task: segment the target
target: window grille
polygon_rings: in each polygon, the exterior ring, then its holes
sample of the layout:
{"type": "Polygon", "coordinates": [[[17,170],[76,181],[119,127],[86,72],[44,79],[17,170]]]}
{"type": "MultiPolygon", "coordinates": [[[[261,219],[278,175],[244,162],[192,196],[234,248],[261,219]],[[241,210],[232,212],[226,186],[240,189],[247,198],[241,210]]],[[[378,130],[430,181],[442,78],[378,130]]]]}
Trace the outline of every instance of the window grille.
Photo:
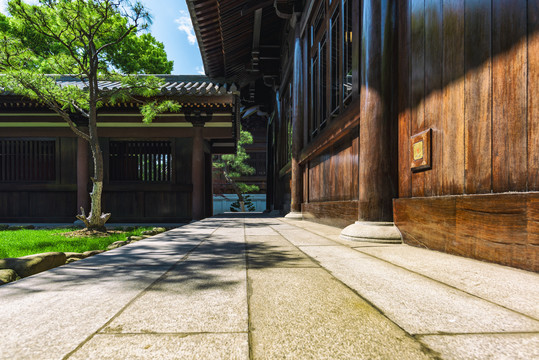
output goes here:
{"type": "Polygon", "coordinates": [[[172,151],[171,141],[109,141],[109,177],[110,181],[128,181],[151,182],[170,182],[172,178],[172,151]]]}
{"type": "Polygon", "coordinates": [[[342,81],[343,87],[344,102],[346,103],[350,100],[352,93],[352,49],[353,45],[352,43],[353,27],[352,20],[353,22],[352,9],[352,0],[344,0],[343,3],[343,55],[343,77],[342,81]]]}
{"type": "Polygon", "coordinates": [[[0,140],[0,182],[29,182],[52,181],[56,181],[56,141],[53,139],[9,139],[5,138],[0,140]]]}
{"type": "Polygon", "coordinates": [[[317,13],[311,18],[309,59],[310,69],[308,76],[310,96],[309,117],[309,140],[314,139],[331,120],[339,115],[350,103],[353,90],[352,77],[352,47],[353,31],[352,0],[330,1],[331,2],[319,0],[320,7],[317,13]]]}

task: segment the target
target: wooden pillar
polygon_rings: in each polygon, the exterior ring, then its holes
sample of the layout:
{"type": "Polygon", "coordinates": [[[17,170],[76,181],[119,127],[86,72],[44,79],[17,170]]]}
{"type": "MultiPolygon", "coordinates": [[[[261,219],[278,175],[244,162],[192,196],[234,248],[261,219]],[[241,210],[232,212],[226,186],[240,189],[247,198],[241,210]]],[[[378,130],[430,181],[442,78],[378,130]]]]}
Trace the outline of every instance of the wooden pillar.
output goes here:
{"type": "Polygon", "coordinates": [[[400,242],[400,234],[392,222],[392,199],[396,197],[398,180],[396,151],[398,142],[396,105],[397,97],[396,87],[397,71],[396,62],[398,58],[396,43],[397,36],[396,11],[397,0],[364,0],[362,4],[362,29],[360,69],[360,128],[359,173],[359,221],[343,230],[340,237],[357,240],[400,242]]]}
{"type": "Polygon", "coordinates": [[[79,213],[81,207],[84,208],[86,214],[90,213],[89,212],[89,195],[88,191],[89,173],[89,161],[88,157],[89,153],[88,142],[84,139],[80,137],[77,137],[77,213],[79,213]]]}
{"type": "Polygon", "coordinates": [[[291,176],[291,212],[285,216],[288,218],[294,218],[298,219],[302,218],[301,208],[303,188],[302,185],[302,172],[299,163],[299,158],[303,143],[303,101],[302,64],[302,53],[300,33],[300,26],[296,26],[294,49],[293,82],[292,105],[292,143],[291,176]]]}
{"type": "Polygon", "coordinates": [[[204,188],[205,184],[204,173],[205,162],[204,155],[203,137],[204,121],[193,121],[193,138],[192,161],[192,216],[193,220],[199,220],[204,218],[204,188]]]}

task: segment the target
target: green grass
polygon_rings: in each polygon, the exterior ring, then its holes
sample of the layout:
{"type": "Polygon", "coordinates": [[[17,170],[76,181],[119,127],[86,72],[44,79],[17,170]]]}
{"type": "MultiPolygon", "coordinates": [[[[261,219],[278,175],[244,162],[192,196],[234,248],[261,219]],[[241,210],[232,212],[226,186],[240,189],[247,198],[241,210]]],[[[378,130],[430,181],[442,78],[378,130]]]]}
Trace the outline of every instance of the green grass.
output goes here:
{"type": "Polygon", "coordinates": [[[8,230],[0,231],[0,258],[17,257],[46,252],[76,252],[80,253],[91,250],[105,250],[107,246],[116,241],[125,240],[127,236],[138,235],[143,231],[153,229],[150,227],[143,227],[128,232],[117,234],[111,234],[107,237],[90,237],[68,238],[58,234],[75,230],[73,229],[13,230],[8,230]]]}

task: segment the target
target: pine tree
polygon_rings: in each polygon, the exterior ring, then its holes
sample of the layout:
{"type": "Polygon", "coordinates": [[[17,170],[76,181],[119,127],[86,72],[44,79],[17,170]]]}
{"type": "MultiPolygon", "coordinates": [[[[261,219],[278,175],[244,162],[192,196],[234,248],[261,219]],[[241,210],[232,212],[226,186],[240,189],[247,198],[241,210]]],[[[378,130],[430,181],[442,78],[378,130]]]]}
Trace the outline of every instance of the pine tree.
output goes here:
{"type": "Polygon", "coordinates": [[[162,83],[157,77],[126,75],[125,71],[149,72],[156,71],[170,71],[172,63],[167,60],[162,45],[149,36],[141,33],[148,28],[151,18],[146,9],[138,2],[133,4],[128,0],[40,0],[37,5],[29,5],[21,0],[10,0],[7,7],[11,17],[0,15],[0,89],[35,100],[45,105],[64,120],[75,134],[89,142],[93,161],[93,171],[90,215],[86,216],[83,208],[77,217],[84,222],[88,229],[106,231],[105,224],[110,217],[110,213],[102,213],[102,199],[104,172],[103,157],[97,132],[97,110],[105,104],[114,104],[131,99],[139,102],[144,122],[150,122],[159,113],[167,111],[179,111],[179,105],[171,100],[150,101],[151,97],[159,94],[162,83]],[[99,80],[117,81],[122,83],[121,89],[113,90],[101,89],[98,85],[99,80]],[[46,75],[48,73],[69,75],[74,85],[60,85],[55,76],[46,75]],[[154,54],[152,62],[144,61],[146,54],[154,54]],[[162,65],[145,68],[149,63],[159,63],[162,65]],[[133,62],[129,58],[138,58],[140,62],[133,62]],[[119,56],[130,54],[134,56],[119,56]]]}
{"type": "MultiPolygon", "coordinates": [[[[236,154],[230,154],[222,155],[213,162],[213,166],[219,174],[223,175],[228,184],[232,186],[238,198],[238,209],[243,212],[246,210],[246,205],[251,211],[252,207],[247,204],[250,200],[245,194],[258,191],[259,189],[258,185],[248,184],[237,180],[242,176],[255,174],[255,169],[245,162],[249,159],[249,156],[245,150],[244,145],[248,145],[253,143],[253,138],[250,132],[240,129],[240,138],[238,142],[237,150],[236,154]]],[[[231,211],[235,211],[232,207],[231,211]]]]}

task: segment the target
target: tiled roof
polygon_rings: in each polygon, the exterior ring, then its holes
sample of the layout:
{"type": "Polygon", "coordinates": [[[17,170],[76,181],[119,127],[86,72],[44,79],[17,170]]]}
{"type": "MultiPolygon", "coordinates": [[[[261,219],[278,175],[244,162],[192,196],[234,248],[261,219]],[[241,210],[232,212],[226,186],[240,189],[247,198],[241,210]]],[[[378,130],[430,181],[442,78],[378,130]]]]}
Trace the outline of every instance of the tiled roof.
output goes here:
{"type": "MultiPolygon", "coordinates": [[[[163,79],[165,82],[160,92],[165,95],[198,95],[203,96],[218,95],[237,94],[238,90],[235,84],[219,83],[213,81],[208,77],[201,75],[150,75],[163,79]]],[[[57,83],[63,86],[76,86],[84,88],[88,85],[77,78],[69,76],[62,76],[57,78],[57,83]]],[[[99,81],[98,85],[101,90],[115,90],[121,88],[121,82],[99,81]]],[[[141,76],[149,76],[147,75],[138,75],[141,76]]]]}

